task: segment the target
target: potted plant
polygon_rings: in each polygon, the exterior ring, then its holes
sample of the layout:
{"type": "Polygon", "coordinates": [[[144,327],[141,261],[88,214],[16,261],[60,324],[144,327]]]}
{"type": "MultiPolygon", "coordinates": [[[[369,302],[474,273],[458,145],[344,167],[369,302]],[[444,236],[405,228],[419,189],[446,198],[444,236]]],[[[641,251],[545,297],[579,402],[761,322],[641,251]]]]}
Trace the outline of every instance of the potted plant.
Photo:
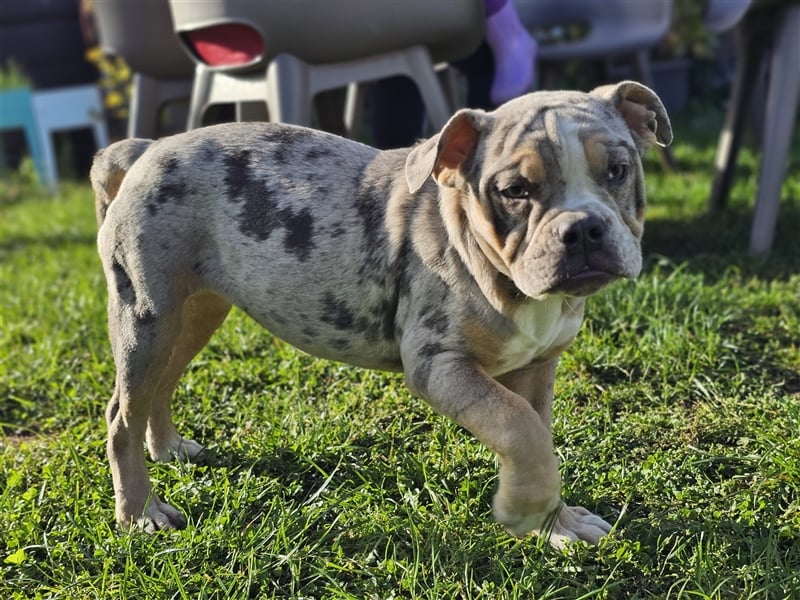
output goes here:
{"type": "Polygon", "coordinates": [[[673,24],[671,30],[654,51],[651,64],[655,88],[670,113],[677,113],[686,107],[690,93],[691,72],[697,63],[708,59],[712,56],[715,36],[708,28],[704,18],[706,3],[695,0],[674,0],[673,24]]]}

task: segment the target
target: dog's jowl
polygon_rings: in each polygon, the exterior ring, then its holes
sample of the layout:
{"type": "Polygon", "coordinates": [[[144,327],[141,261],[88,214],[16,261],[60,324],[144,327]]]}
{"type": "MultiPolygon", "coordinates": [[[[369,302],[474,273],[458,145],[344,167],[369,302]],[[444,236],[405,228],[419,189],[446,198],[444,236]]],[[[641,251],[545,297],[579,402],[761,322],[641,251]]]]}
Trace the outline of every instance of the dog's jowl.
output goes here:
{"type": "Polygon", "coordinates": [[[325,133],[279,124],[223,124],[159,140],[124,140],[98,153],[91,174],[97,202],[98,246],[108,284],[109,331],[116,370],[115,389],[107,411],[108,445],[119,525],[150,530],[185,526],[185,517],[155,494],[148,477],[142,443],[156,461],[199,454],[202,446],[177,434],[170,413],[170,400],[181,373],[235,304],[280,338],[311,354],[370,368],[403,371],[408,386],[435,409],[459,422],[499,456],[499,488],[494,500],[494,515],[511,533],[544,532],[556,546],[578,538],[595,544],[611,526],[583,508],[562,505],[559,473],[549,426],[557,358],[579,332],[586,297],[618,278],[634,278],[640,270],[645,195],[640,157],[648,146],[671,142],[670,122],[656,94],[637,83],[625,82],[587,92],[541,92],[520,97],[491,112],[459,110],[440,133],[412,148],[384,152],[325,133]]]}

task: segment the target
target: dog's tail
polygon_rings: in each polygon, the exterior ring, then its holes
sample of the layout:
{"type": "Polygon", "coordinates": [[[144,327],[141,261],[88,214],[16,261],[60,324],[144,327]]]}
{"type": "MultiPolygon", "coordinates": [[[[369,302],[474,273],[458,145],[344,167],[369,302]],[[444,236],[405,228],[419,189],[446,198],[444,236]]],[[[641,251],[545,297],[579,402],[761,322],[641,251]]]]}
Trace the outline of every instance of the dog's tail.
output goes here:
{"type": "Polygon", "coordinates": [[[95,204],[98,226],[103,223],[109,206],[116,196],[122,182],[129,169],[155,140],[132,138],[117,142],[98,152],[95,156],[90,173],[90,178],[95,196],[95,204]]]}

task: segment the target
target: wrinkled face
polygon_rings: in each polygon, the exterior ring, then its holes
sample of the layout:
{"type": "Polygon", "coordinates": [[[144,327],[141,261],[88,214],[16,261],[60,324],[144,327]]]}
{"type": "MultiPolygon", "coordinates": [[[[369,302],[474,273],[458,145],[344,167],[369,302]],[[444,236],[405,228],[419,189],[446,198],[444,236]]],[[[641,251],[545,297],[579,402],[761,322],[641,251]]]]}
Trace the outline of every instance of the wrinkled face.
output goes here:
{"type": "Polygon", "coordinates": [[[519,291],[533,299],[555,294],[586,297],[619,277],[635,277],[641,269],[641,250],[645,197],[640,156],[651,144],[668,145],[672,140],[671,124],[662,103],[653,91],[637,82],[626,81],[601,87],[589,92],[537,92],[514,99],[491,113],[467,109],[457,112],[437,135],[411,150],[406,161],[406,177],[410,192],[417,192],[431,174],[439,186],[443,209],[452,211],[446,222],[456,224],[450,234],[452,239],[470,238],[463,249],[477,245],[493,269],[511,278],[519,291]]]}
{"type": "Polygon", "coordinates": [[[520,291],[534,299],[556,293],[578,296],[590,295],[617,278],[637,276],[641,268],[640,240],[643,232],[645,197],[639,152],[621,118],[602,114],[581,105],[567,105],[528,113],[528,117],[507,128],[496,127],[485,139],[485,156],[497,157],[483,163],[481,170],[469,178],[472,198],[467,210],[476,236],[495,251],[520,291]]]}

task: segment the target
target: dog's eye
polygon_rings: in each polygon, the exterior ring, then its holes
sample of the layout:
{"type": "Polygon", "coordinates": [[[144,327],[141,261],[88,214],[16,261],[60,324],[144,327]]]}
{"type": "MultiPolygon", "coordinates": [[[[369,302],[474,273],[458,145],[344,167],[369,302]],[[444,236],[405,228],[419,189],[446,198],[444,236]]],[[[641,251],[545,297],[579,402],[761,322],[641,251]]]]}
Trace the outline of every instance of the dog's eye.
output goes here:
{"type": "Polygon", "coordinates": [[[627,178],[628,170],[628,165],[625,163],[613,163],[608,166],[606,173],[606,181],[610,184],[620,184],[627,178]]]}
{"type": "Polygon", "coordinates": [[[499,190],[499,193],[506,198],[517,200],[527,199],[530,194],[528,187],[522,184],[513,184],[509,186],[499,190]]]}

